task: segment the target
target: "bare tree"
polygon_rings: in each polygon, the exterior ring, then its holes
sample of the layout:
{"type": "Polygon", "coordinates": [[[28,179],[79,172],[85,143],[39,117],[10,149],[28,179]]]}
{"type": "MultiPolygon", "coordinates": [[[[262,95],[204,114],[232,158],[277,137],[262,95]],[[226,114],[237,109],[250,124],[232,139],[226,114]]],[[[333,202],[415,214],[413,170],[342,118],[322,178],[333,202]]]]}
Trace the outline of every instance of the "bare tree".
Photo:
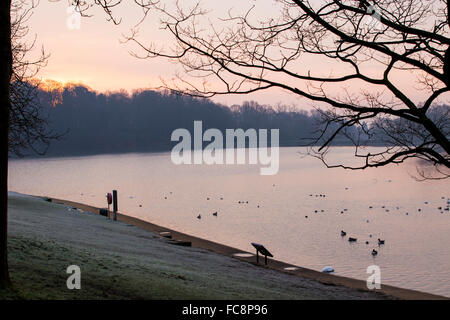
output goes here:
{"type": "Polygon", "coordinates": [[[1,138],[0,146],[2,155],[0,181],[1,202],[0,215],[1,234],[0,247],[0,287],[9,285],[9,277],[7,259],[7,176],[8,155],[12,153],[20,156],[22,150],[32,148],[36,142],[45,142],[54,137],[46,132],[46,121],[41,115],[39,102],[37,98],[36,84],[30,82],[44,64],[47,58],[43,51],[36,60],[28,60],[28,54],[32,49],[35,43],[28,44],[25,38],[28,33],[27,23],[35,4],[32,0],[29,4],[23,0],[13,0],[13,2],[7,1],[3,2],[0,8],[1,22],[2,20],[0,43],[2,43],[2,69],[0,73],[2,80],[0,96],[1,102],[0,134],[1,138]]]}
{"type": "Polygon", "coordinates": [[[12,72],[11,30],[10,19],[10,10],[11,0],[0,1],[0,206],[0,272],[0,287],[6,287],[10,282],[9,278],[7,258],[7,203],[8,149],[9,113],[10,108],[9,89],[10,79],[12,72]]]}
{"type": "Polygon", "coordinates": [[[46,65],[49,55],[45,54],[43,48],[37,57],[33,59],[29,57],[35,45],[36,35],[31,43],[26,41],[26,37],[29,32],[28,22],[37,3],[33,1],[21,0],[13,0],[11,7],[11,34],[12,56],[12,74],[10,82],[10,95],[11,107],[10,111],[8,143],[9,153],[18,156],[24,155],[24,152],[32,151],[38,154],[44,154],[49,146],[50,141],[61,137],[61,134],[55,134],[48,129],[48,124],[47,117],[43,114],[43,110],[38,96],[39,80],[35,78],[40,69],[46,65]]]}
{"type": "Polygon", "coordinates": [[[226,94],[246,94],[271,88],[278,88],[312,101],[319,110],[322,125],[316,137],[310,141],[309,153],[321,159],[327,166],[351,169],[362,169],[403,162],[410,158],[418,158],[435,169],[432,174],[420,173],[427,178],[446,178],[450,176],[450,155],[448,107],[433,108],[437,101],[445,97],[450,89],[449,4],[441,0],[385,0],[375,1],[333,0],[311,1],[289,0],[274,0],[275,8],[268,19],[263,19],[254,11],[258,9],[258,3],[243,14],[234,14],[230,10],[225,17],[205,26],[211,14],[198,4],[188,8],[176,2],[174,10],[162,3],[155,4],[154,9],[162,14],[163,27],[174,39],[175,47],[170,49],[160,48],[155,43],[145,44],[134,30],[126,39],[139,47],[133,54],[142,59],[160,57],[180,61],[184,71],[171,82],[164,82],[163,87],[186,94],[204,97],[226,94]],[[330,164],[327,159],[329,147],[338,135],[345,137],[355,146],[355,157],[361,160],[356,165],[330,164]],[[415,84],[424,99],[415,102],[411,93],[402,88],[402,82],[415,84]],[[336,72],[323,72],[321,67],[328,64],[335,68],[336,72]],[[385,146],[382,150],[362,147],[376,143],[385,146]],[[313,65],[306,63],[311,56],[315,58],[313,65]]]}
{"type": "MultiPolygon", "coordinates": [[[[60,136],[47,131],[46,120],[40,112],[40,106],[36,96],[36,83],[29,83],[39,69],[45,64],[47,57],[43,52],[36,60],[27,59],[27,54],[35,43],[27,44],[23,41],[28,31],[26,23],[37,1],[29,0],[1,0],[0,5],[0,288],[10,285],[7,254],[7,198],[8,157],[9,151],[20,155],[24,149],[33,149],[38,153],[45,152],[45,148],[49,141],[60,136]],[[36,145],[44,148],[35,150],[36,145]]],[[[102,8],[106,14],[107,18],[117,25],[121,20],[114,17],[112,11],[123,0],[68,0],[68,5],[75,6],[76,10],[83,16],[89,16],[89,9],[94,6],[102,8]]],[[[149,0],[135,0],[135,2],[142,10],[144,19],[153,2],[149,0]]]]}

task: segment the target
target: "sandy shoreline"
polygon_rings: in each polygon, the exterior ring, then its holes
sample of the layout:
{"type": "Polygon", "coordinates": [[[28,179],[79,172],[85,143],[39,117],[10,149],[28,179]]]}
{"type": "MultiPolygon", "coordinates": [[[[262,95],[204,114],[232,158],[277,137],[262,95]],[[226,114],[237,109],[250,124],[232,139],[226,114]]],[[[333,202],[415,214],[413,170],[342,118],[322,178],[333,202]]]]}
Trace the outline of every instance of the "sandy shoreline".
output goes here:
{"type": "MultiPolygon", "coordinates": [[[[40,224],[46,222],[46,230],[41,230],[41,234],[53,232],[52,237],[59,241],[63,240],[84,247],[92,247],[113,254],[123,254],[135,250],[134,246],[147,245],[151,246],[152,257],[163,265],[154,266],[158,272],[171,267],[180,272],[180,268],[194,264],[199,273],[187,273],[192,277],[197,278],[201,288],[211,292],[209,280],[211,277],[210,270],[215,270],[214,276],[214,294],[205,295],[213,299],[235,298],[256,299],[382,299],[388,298],[411,299],[445,299],[445,297],[386,285],[376,292],[368,290],[364,281],[323,273],[270,259],[268,266],[256,265],[256,257],[237,257],[233,255],[244,251],[179,232],[119,213],[117,223],[98,215],[100,209],[88,205],[60,199],[52,199],[52,202],[47,202],[37,197],[26,196],[10,193],[8,206],[10,211],[10,234],[14,237],[29,234],[31,229],[36,233],[33,222],[40,224]],[[170,233],[173,240],[190,242],[193,246],[189,248],[170,244],[171,240],[162,237],[161,232],[170,233]],[[39,212],[53,211],[53,214],[36,215],[36,206],[43,208],[39,212]],[[104,239],[118,242],[116,247],[104,239]],[[91,241],[80,240],[80,236],[86,239],[92,236],[91,241]],[[252,288],[248,294],[243,294],[248,288],[252,288]],[[287,272],[285,268],[297,268],[287,272]],[[74,210],[70,208],[77,208],[81,210],[74,210]],[[235,277],[239,281],[232,281],[235,277]]],[[[166,290],[170,290],[180,285],[177,280],[182,281],[182,287],[189,293],[174,298],[199,298],[196,286],[191,283],[186,287],[184,279],[189,278],[183,271],[166,290]]],[[[148,250],[136,252],[139,264],[153,265],[153,262],[147,260],[148,250]]],[[[123,256],[124,262],[130,257],[123,256]]],[[[163,295],[156,298],[169,298],[163,295]]],[[[168,287],[163,282],[162,287],[168,287]]]]}

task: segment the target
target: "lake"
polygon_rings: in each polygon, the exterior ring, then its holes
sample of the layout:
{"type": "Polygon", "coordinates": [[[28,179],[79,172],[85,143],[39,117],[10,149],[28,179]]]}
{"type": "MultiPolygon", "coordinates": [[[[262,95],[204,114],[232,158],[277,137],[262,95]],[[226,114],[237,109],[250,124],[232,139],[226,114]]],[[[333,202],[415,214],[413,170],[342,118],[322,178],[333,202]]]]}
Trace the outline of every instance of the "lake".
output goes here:
{"type": "MultiPolygon", "coordinates": [[[[317,159],[304,156],[305,148],[280,148],[280,165],[278,174],[271,176],[259,175],[260,165],[176,165],[171,162],[170,153],[141,153],[63,158],[44,158],[11,160],[9,166],[9,190],[34,195],[43,195],[75,201],[106,208],[106,193],[117,188],[119,195],[119,211],[160,225],[203,238],[253,252],[250,242],[262,243],[274,254],[275,259],[320,271],[325,266],[333,266],[336,274],[365,280],[369,276],[366,272],[368,266],[377,264],[381,269],[381,283],[450,296],[450,212],[445,210],[450,197],[449,181],[441,180],[418,182],[410,176],[416,174],[416,162],[362,171],[352,171],[341,169],[328,169],[317,159]],[[348,243],[348,236],[357,238],[357,243],[348,243]],[[385,239],[385,244],[378,247],[377,238],[385,239]],[[340,237],[341,230],[347,231],[347,237],[340,237]],[[378,250],[378,255],[372,256],[372,249],[378,250]],[[218,211],[217,217],[211,214],[218,211]]],[[[330,156],[334,161],[351,160],[355,149],[348,147],[336,147],[330,156]]]]}

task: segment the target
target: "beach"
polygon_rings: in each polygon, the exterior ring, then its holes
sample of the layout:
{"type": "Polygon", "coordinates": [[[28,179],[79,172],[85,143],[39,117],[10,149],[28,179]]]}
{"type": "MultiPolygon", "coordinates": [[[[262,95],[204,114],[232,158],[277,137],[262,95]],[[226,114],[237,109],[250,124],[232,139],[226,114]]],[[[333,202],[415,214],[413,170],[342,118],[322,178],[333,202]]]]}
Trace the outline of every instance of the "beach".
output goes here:
{"type": "Polygon", "coordinates": [[[151,224],[123,214],[118,214],[118,221],[114,221],[98,214],[97,208],[61,200],[39,198],[10,192],[8,200],[9,220],[9,263],[14,292],[2,293],[3,298],[44,299],[359,299],[438,299],[444,297],[383,285],[378,292],[366,290],[364,281],[340,277],[298,267],[295,271],[282,271],[290,265],[270,259],[267,267],[256,265],[254,256],[237,258],[234,254],[242,251],[151,224]],[[81,290],[69,290],[66,285],[67,276],[66,270],[69,265],[78,265],[81,270],[81,290]],[[173,240],[191,242],[191,247],[175,245],[173,240]],[[169,232],[173,239],[164,238],[159,232],[169,232]]]}

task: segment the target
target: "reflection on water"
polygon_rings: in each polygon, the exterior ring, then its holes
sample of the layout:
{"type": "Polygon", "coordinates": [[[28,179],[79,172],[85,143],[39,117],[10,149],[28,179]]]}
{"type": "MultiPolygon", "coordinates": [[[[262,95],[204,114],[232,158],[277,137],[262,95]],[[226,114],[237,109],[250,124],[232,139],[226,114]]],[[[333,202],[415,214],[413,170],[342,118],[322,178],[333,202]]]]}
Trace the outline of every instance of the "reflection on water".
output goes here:
{"type": "MultiPolygon", "coordinates": [[[[276,259],[320,271],[325,266],[332,266],[337,274],[367,280],[366,268],[370,265],[380,265],[382,283],[450,296],[450,249],[450,212],[446,211],[449,195],[448,180],[417,182],[409,175],[417,173],[414,165],[393,166],[363,171],[348,171],[341,169],[327,169],[316,159],[301,157],[298,152],[302,148],[282,148],[280,155],[280,172],[274,176],[260,176],[258,166],[240,165],[227,166],[221,165],[173,165],[169,153],[147,154],[107,155],[74,158],[57,158],[10,161],[9,189],[18,192],[68,199],[97,206],[106,206],[105,194],[113,189],[119,191],[119,211],[184,232],[252,252],[251,242],[262,243],[273,253],[276,259]],[[385,239],[385,245],[378,245],[377,238],[385,239]],[[357,238],[357,242],[348,242],[349,237],[357,238]],[[372,256],[372,249],[378,250],[378,255],[372,256]],[[341,230],[346,231],[346,236],[341,236],[341,230]]],[[[336,148],[333,156],[336,160],[352,158],[352,148],[336,148]]]]}

